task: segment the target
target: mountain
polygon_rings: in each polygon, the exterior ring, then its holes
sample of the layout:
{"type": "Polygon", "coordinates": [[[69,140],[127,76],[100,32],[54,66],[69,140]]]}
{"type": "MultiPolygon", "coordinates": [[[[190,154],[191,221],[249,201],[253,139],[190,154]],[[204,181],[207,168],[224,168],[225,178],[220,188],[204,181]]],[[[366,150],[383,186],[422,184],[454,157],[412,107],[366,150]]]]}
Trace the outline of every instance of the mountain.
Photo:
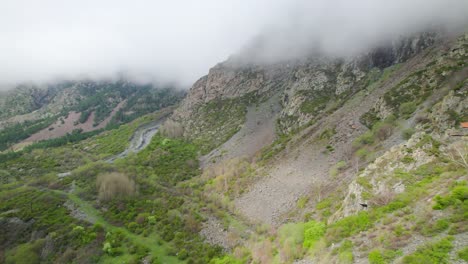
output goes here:
{"type": "Polygon", "coordinates": [[[0,135],[0,150],[4,150],[10,147],[16,148],[39,141],[62,137],[74,132],[89,132],[108,128],[131,121],[138,117],[175,104],[184,96],[184,92],[170,87],[157,87],[153,85],[142,85],[123,80],[118,81],[65,81],[47,85],[22,84],[4,93],[0,100],[0,127],[4,128],[0,135]]]}
{"type": "Polygon", "coordinates": [[[190,88],[186,95],[178,90],[136,85],[128,82],[70,82],[41,87],[23,85],[1,97],[0,111],[3,127],[0,143],[11,150],[0,155],[0,260],[6,263],[460,263],[468,262],[468,203],[468,131],[464,124],[468,119],[468,34],[454,35],[437,31],[407,36],[354,57],[337,58],[318,55],[269,64],[247,59],[249,53],[235,55],[213,67],[190,88]],[[21,150],[12,146],[32,138],[39,142],[21,150]],[[65,144],[51,144],[73,135],[76,128],[82,128],[76,140],[67,140],[65,144]],[[20,126],[24,132],[13,138],[12,128],[20,126]],[[57,134],[55,139],[46,132],[61,130],[71,134],[57,134]],[[61,127],[62,121],[70,127],[67,131],[61,127]]]}

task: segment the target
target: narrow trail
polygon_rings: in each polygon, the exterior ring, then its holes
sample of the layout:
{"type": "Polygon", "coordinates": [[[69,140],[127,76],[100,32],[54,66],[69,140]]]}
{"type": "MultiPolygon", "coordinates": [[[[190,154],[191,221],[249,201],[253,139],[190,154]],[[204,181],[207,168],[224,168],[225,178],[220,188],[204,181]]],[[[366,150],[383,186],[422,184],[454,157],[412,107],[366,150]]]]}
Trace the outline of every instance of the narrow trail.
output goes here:
{"type": "Polygon", "coordinates": [[[153,234],[147,237],[139,235],[132,233],[125,228],[112,225],[103,218],[98,210],[92,206],[89,202],[83,200],[79,197],[73,193],[66,192],[58,190],[51,190],[58,194],[67,196],[69,200],[73,202],[94,224],[99,224],[104,227],[107,231],[114,232],[118,231],[122,233],[130,240],[135,244],[140,244],[144,245],[149,248],[152,255],[157,256],[164,263],[177,263],[181,262],[177,257],[173,256],[169,256],[167,253],[167,247],[161,239],[157,235],[153,234]]]}
{"type": "Polygon", "coordinates": [[[148,146],[151,141],[152,137],[158,132],[159,128],[163,121],[162,120],[158,120],[143,125],[136,129],[130,140],[129,146],[122,152],[105,160],[105,161],[109,163],[113,163],[117,159],[126,157],[132,153],[136,153],[142,150],[147,146],[148,146]]]}

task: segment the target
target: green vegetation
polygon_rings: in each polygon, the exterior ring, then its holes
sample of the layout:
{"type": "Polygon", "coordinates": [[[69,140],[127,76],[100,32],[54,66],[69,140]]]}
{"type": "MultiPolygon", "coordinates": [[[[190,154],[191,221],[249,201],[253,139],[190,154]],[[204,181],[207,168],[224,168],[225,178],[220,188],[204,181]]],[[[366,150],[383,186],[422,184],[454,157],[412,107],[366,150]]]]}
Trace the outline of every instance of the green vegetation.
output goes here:
{"type": "MultiPolygon", "coordinates": [[[[98,125],[102,121],[109,116],[112,110],[116,107],[118,102],[125,100],[127,101],[123,108],[118,111],[106,128],[106,130],[117,128],[121,124],[130,122],[146,114],[154,112],[178,103],[184,95],[184,92],[169,88],[158,88],[151,85],[145,85],[141,86],[121,81],[116,82],[109,82],[97,83],[93,82],[65,83],[58,85],[63,89],[77,89],[81,96],[77,104],[68,106],[57,115],[33,121],[27,121],[9,126],[0,131],[0,151],[2,151],[47,127],[66,115],[71,111],[77,111],[81,113],[80,117],[77,123],[83,123],[87,121],[90,115],[94,112],[94,125],[98,125]]],[[[103,131],[102,130],[85,133],[81,133],[81,131],[75,131],[61,138],[49,140],[35,144],[34,148],[44,148],[60,146],[69,143],[77,142],[95,135],[103,131]]]]}
{"type": "Polygon", "coordinates": [[[366,230],[371,226],[371,221],[368,212],[362,211],[355,215],[349,216],[337,221],[329,226],[326,235],[327,240],[333,242],[337,242],[345,238],[355,234],[361,231],[366,230]]]}
{"type": "Polygon", "coordinates": [[[297,202],[297,206],[299,209],[303,209],[306,205],[309,199],[307,196],[304,196],[300,198],[299,199],[297,202]]]}
{"type": "Polygon", "coordinates": [[[325,234],[326,228],[325,224],[321,222],[312,221],[308,221],[310,222],[305,223],[304,230],[304,236],[303,247],[306,248],[313,248],[317,241],[325,234]]]}
{"type": "Polygon", "coordinates": [[[394,130],[397,126],[396,120],[395,116],[389,115],[385,120],[376,122],[373,125],[371,129],[360,136],[353,141],[353,147],[355,150],[355,155],[362,159],[362,160],[369,161],[373,158],[373,153],[378,146],[379,143],[385,140],[391,136],[394,130]]]}
{"type": "Polygon", "coordinates": [[[434,223],[425,224],[421,229],[421,233],[426,236],[431,237],[444,231],[448,229],[450,224],[451,223],[447,220],[445,219],[442,219],[438,220],[434,223]]]}
{"type": "Polygon", "coordinates": [[[339,263],[353,263],[354,257],[352,251],[353,247],[353,243],[349,240],[344,240],[341,244],[339,248],[335,249],[333,252],[334,254],[338,254],[339,263]]]}
{"type": "Polygon", "coordinates": [[[406,128],[408,129],[404,129],[402,132],[402,135],[403,139],[407,140],[411,138],[411,136],[415,133],[415,129],[413,128],[406,128]]]}
{"type": "MultiPolygon", "coordinates": [[[[142,118],[135,122],[76,143],[48,149],[33,149],[19,153],[0,164],[1,177],[7,184],[0,188],[0,212],[10,212],[8,217],[17,217],[26,223],[34,218],[32,230],[58,234],[52,237],[54,245],[62,245],[60,249],[50,253],[49,258],[64,263],[78,256],[83,256],[83,262],[115,263],[121,261],[139,261],[150,254],[153,263],[175,263],[180,262],[205,263],[222,254],[219,248],[205,244],[198,233],[203,217],[197,213],[201,209],[191,200],[197,198],[181,195],[183,189],[179,189],[178,184],[199,174],[197,157],[198,149],[195,145],[182,140],[168,139],[157,134],[147,148],[139,153],[111,164],[100,162],[100,159],[119,152],[125,148],[131,135],[140,124],[148,122],[148,118],[142,118]],[[69,209],[62,205],[71,201],[99,226],[94,227],[85,221],[78,220],[71,215],[69,209]],[[61,179],[56,178],[56,173],[72,171],[71,175],[61,179]],[[73,194],[65,191],[71,188],[75,190],[73,194]],[[126,175],[117,178],[111,175],[126,175]]],[[[18,246],[30,239],[23,236],[15,236],[1,229],[0,241],[10,241],[6,258],[17,264],[22,255],[30,255],[34,261],[33,251],[29,245],[18,246]]]]}
{"type": "Polygon", "coordinates": [[[273,157],[278,153],[285,149],[288,143],[291,139],[291,135],[280,135],[272,144],[262,149],[261,154],[262,161],[263,160],[267,160],[273,157]]]}
{"type": "Polygon", "coordinates": [[[396,257],[401,256],[402,253],[400,251],[388,250],[374,250],[369,253],[368,258],[370,264],[383,264],[392,263],[392,262],[396,257]]]}
{"type": "Polygon", "coordinates": [[[193,120],[197,127],[189,127],[188,129],[193,132],[190,136],[194,143],[198,145],[202,153],[205,154],[225,142],[235,134],[241,127],[244,122],[247,111],[247,102],[250,102],[250,95],[248,94],[243,97],[235,99],[215,99],[200,107],[193,116],[194,120],[193,120]]]}
{"type": "Polygon", "coordinates": [[[40,263],[40,251],[44,243],[44,239],[40,239],[33,242],[23,244],[19,245],[14,249],[7,252],[5,262],[7,264],[17,264],[15,263],[33,264],[40,263]]]}
{"type": "Polygon", "coordinates": [[[414,253],[403,258],[403,263],[407,264],[426,263],[430,264],[432,263],[436,264],[445,263],[449,263],[449,257],[448,253],[452,250],[453,246],[452,245],[452,237],[446,237],[434,243],[430,243],[421,247],[414,253]]]}
{"type": "Polygon", "coordinates": [[[457,183],[452,189],[450,194],[446,196],[442,196],[438,195],[435,198],[436,204],[433,208],[436,210],[441,210],[446,208],[450,206],[464,206],[464,205],[468,199],[468,186],[466,182],[462,181],[462,182],[457,183]]]}
{"type": "Polygon", "coordinates": [[[468,246],[459,251],[458,252],[457,254],[459,258],[465,261],[468,261],[468,246]]]}
{"type": "Polygon", "coordinates": [[[320,110],[324,109],[326,105],[329,101],[331,97],[325,96],[317,96],[312,99],[303,102],[300,106],[300,112],[314,115],[318,114],[320,110]]]}
{"type": "Polygon", "coordinates": [[[26,121],[22,123],[16,124],[0,130],[0,151],[5,150],[13,144],[18,142],[27,138],[33,134],[47,127],[55,121],[55,117],[51,117],[35,121],[26,121]]]}
{"type": "Polygon", "coordinates": [[[408,102],[402,103],[399,107],[399,114],[405,119],[409,118],[413,112],[417,109],[417,106],[416,102],[412,101],[414,102],[408,102]]]}

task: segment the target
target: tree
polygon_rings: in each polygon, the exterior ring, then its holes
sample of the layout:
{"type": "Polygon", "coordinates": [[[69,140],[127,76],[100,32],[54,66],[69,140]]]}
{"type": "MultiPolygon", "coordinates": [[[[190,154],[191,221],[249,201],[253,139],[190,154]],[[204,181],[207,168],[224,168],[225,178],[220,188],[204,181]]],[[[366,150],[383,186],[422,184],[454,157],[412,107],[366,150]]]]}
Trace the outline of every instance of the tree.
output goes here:
{"type": "Polygon", "coordinates": [[[122,173],[114,172],[101,174],[97,177],[98,199],[102,201],[107,201],[117,197],[133,196],[136,192],[136,187],[135,182],[126,175],[122,173]]]}

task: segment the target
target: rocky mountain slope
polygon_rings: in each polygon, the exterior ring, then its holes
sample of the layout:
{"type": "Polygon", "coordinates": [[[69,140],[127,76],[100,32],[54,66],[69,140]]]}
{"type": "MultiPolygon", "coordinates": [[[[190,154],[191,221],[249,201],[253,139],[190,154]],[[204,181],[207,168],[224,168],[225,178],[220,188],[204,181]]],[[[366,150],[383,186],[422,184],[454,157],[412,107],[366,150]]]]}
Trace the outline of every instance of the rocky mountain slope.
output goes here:
{"type": "MultiPolygon", "coordinates": [[[[343,59],[313,58],[270,65],[243,64],[234,57],[214,67],[193,86],[171,119],[184,129],[184,137],[202,144],[205,175],[211,179],[206,189],[208,199],[223,201],[219,208],[230,212],[230,217],[210,218],[202,232],[207,238],[237,252],[245,250],[250,251],[250,260],[261,263],[290,262],[304,253],[304,244],[284,244],[278,238],[282,229],[291,223],[313,220],[322,221],[331,227],[356,216],[392,205],[414,185],[429,180],[423,176],[412,176],[416,171],[438,166],[449,166],[448,158],[454,150],[461,159],[468,154],[466,132],[460,128],[460,122],[468,120],[467,87],[468,35],[448,36],[438,33],[423,33],[393,43],[357,57],[343,59]],[[233,227],[237,221],[262,226],[266,224],[270,229],[261,240],[233,227]],[[276,123],[274,136],[263,132],[262,123],[272,128],[271,122],[276,123]],[[234,237],[250,236],[250,240],[232,241],[234,237]],[[224,232],[215,231],[220,222],[225,224],[224,232]],[[238,159],[246,160],[247,165],[240,165],[238,159]]],[[[404,241],[388,246],[375,242],[373,236],[386,234],[376,230],[385,217],[381,215],[372,224],[343,236],[355,244],[347,262],[366,263],[384,263],[392,261],[399,256],[412,254],[428,239],[409,239],[418,227],[407,221],[390,216],[402,210],[409,210],[418,203],[425,203],[427,208],[431,208],[436,195],[447,192],[452,184],[466,184],[467,176],[466,166],[452,171],[453,176],[443,180],[443,186],[389,211],[389,217],[408,233],[404,241]],[[385,258],[384,250],[393,250],[399,254],[381,262],[373,262],[366,256],[373,248],[385,258]]],[[[343,240],[330,239],[321,252],[306,251],[306,259],[327,263],[341,261],[335,252],[343,240]]],[[[440,216],[429,218],[421,212],[407,213],[415,219],[436,223],[440,216]]],[[[467,237],[460,234],[454,241],[461,247],[468,245],[467,237]]],[[[451,254],[451,262],[456,262],[455,253],[451,254]]],[[[458,226],[466,224],[465,220],[454,224],[458,226]]]]}
{"type": "Polygon", "coordinates": [[[466,263],[468,258],[468,131],[460,125],[468,120],[468,34],[450,34],[438,32],[408,36],[353,57],[335,58],[315,55],[299,60],[260,64],[245,60],[243,53],[217,65],[195,83],[178,106],[173,105],[183,96],[181,92],[122,82],[78,82],[46,87],[22,87],[0,98],[0,112],[3,128],[0,132],[0,142],[5,150],[15,144],[58,136],[78,128],[83,130],[56,139],[38,142],[28,148],[0,154],[0,262],[15,263],[364,263],[466,263]]]}

